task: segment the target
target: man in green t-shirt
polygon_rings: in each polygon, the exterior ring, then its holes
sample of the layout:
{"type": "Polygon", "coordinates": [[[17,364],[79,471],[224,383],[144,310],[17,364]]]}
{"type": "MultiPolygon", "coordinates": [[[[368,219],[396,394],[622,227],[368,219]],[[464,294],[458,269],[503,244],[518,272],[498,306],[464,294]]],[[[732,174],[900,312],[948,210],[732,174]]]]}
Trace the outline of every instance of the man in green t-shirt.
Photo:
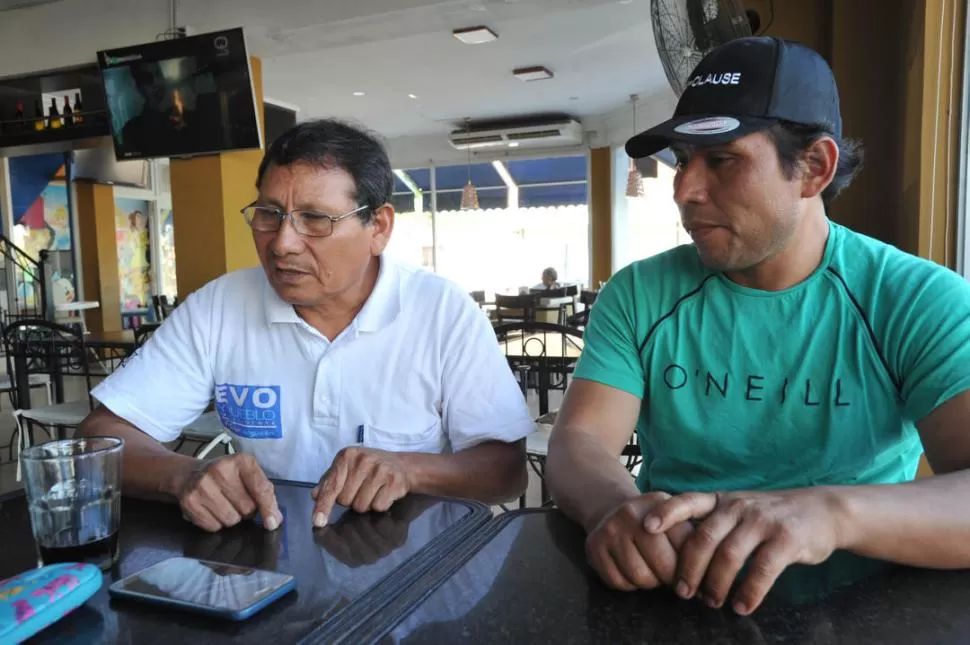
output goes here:
{"type": "Polygon", "coordinates": [[[820,564],[836,552],[928,568],[970,568],[970,284],[953,272],[841,227],[826,217],[826,206],[851,180],[861,159],[857,145],[842,138],[838,93],[831,70],[818,54],[803,46],[771,38],[743,38],[714,49],[695,69],[672,119],[630,139],[626,151],[638,158],[670,146],[678,161],[673,194],[693,243],[632,264],[616,274],[602,290],[589,320],[583,353],[554,428],[548,456],[548,482],[559,507],[586,528],[588,561],[608,585],[625,590],[671,585],[682,598],[697,597],[718,608],[729,599],[740,614],[753,612],[788,564],[820,564]],[[635,484],[617,458],[635,428],[644,461],[635,484]],[[923,450],[937,477],[912,482],[923,450]]]}

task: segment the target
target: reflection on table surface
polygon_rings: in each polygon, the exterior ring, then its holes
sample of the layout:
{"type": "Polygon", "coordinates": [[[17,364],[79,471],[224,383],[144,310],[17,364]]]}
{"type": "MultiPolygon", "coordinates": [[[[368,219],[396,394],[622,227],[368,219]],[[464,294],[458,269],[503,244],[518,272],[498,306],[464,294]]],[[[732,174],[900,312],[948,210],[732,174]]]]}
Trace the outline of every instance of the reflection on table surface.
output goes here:
{"type": "Polygon", "coordinates": [[[583,531],[558,512],[520,514],[384,638],[383,643],[572,643],[729,644],[788,643],[804,645],[910,645],[970,642],[970,572],[945,572],[916,570],[879,563],[843,553],[819,567],[798,566],[788,569],[762,608],[750,617],[739,617],[728,609],[712,610],[698,601],[682,601],[667,590],[629,593],[607,590],[585,563],[583,531]],[[491,572],[477,582],[490,590],[472,607],[450,615],[442,609],[469,586],[469,576],[481,576],[482,571],[491,572]]]}
{"type": "MultiPolygon", "coordinates": [[[[340,508],[332,515],[330,525],[322,530],[312,528],[310,488],[278,484],[275,489],[284,520],[282,528],[270,533],[251,520],[213,535],[184,522],[177,506],[127,499],[122,502],[121,554],[118,565],[110,572],[101,591],[85,605],[90,611],[75,613],[38,635],[38,642],[62,642],[81,633],[95,634],[90,642],[130,642],[147,645],[178,642],[235,643],[275,643],[296,642],[340,612],[450,527],[470,515],[472,505],[413,495],[396,503],[388,513],[360,515],[340,508]],[[123,599],[108,599],[106,591],[109,584],[175,555],[291,573],[296,577],[297,589],[247,621],[235,624],[123,599]]],[[[37,565],[26,506],[23,496],[0,502],[0,541],[6,550],[0,561],[0,580],[37,565]]]]}

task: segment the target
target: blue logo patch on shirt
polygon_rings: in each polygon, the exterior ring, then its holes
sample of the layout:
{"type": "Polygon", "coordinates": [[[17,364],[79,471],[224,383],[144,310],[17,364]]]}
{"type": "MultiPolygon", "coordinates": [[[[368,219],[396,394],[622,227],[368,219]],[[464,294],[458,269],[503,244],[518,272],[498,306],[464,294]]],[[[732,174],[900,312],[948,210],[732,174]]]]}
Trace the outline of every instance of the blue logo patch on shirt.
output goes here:
{"type": "Polygon", "coordinates": [[[233,433],[243,438],[256,439],[282,438],[281,403],[281,386],[268,386],[221,384],[215,387],[216,410],[223,425],[233,433]]]}

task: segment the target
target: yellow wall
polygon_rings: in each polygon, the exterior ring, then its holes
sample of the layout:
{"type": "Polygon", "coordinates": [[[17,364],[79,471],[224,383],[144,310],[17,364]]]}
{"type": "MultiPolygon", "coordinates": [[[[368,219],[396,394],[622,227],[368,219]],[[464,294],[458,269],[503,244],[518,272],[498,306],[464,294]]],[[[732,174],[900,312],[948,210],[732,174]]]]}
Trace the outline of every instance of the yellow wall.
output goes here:
{"type": "Polygon", "coordinates": [[[613,272],[612,259],[612,150],[607,147],[593,149],[590,153],[589,191],[591,270],[591,288],[598,288],[599,284],[608,280],[613,272]]]}
{"type": "Polygon", "coordinates": [[[77,202],[78,234],[83,273],[85,299],[99,301],[99,309],[85,311],[85,324],[93,334],[121,330],[121,299],[115,224],[115,206],[112,186],[85,182],[77,182],[75,186],[77,202]]]}

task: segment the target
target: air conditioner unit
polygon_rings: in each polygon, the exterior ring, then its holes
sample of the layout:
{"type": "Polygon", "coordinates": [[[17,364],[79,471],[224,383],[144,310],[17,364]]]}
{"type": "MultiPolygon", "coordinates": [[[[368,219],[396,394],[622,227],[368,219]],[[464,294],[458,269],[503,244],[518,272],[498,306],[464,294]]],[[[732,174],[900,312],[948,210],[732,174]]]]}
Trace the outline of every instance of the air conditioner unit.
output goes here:
{"type": "Polygon", "coordinates": [[[476,150],[496,148],[523,147],[555,147],[580,145],[583,141],[583,129],[580,122],[570,117],[558,117],[508,120],[504,121],[471,122],[468,127],[452,132],[449,136],[450,145],[459,150],[476,150]]]}

